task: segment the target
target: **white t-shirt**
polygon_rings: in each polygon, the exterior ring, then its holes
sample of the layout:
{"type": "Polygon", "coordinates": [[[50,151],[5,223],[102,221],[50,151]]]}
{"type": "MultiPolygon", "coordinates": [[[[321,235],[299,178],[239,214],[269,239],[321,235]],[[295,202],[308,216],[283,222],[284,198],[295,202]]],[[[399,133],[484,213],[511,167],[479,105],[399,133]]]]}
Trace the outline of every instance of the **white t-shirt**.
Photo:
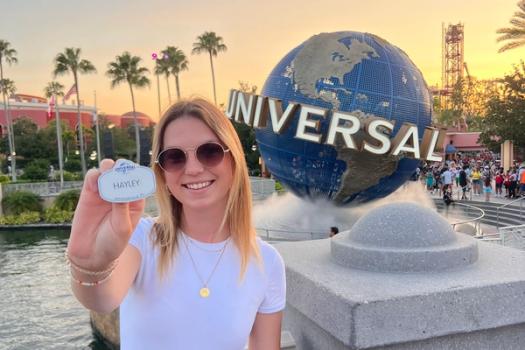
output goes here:
{"type": "Polygon", "coordinates": [[[285,309],[286,284],[284,263],[276,249],[269,244],[257,238],[264,267],[259,265],[254,258],[250,261],[242,282],[239,281],[240,271],[240,256],[232,240],[228,242],[221,260],[208,284],[210,294],[208,298],[202,298],[198,292],[203,286],[193,266],[182,239],[186,237],[191,254],[203,279],[208,278],[218,259],[220,252],[226,241],[217,243],[204,243],[190,238],[186,235],[179,240],[179,245],[173,267],[162,286],[157,276],[157,259],[159,252],[152,244],[149,238],[154,218],[142,218],[139,223],[130,240],[130,244],[138,248],[142,257],[138,274],[120,307],[120,337],[122,350],[140,349],[223,350],[241,350],[245,347],[257,313],[273,313],[285,309]]]}
{"type": "Polygon", "coordinates": [[[452,174],[450,170],[446,170],[442,175],[443,179],[443,183],[448,185],[451,184],[452,184],[452,174]]]}

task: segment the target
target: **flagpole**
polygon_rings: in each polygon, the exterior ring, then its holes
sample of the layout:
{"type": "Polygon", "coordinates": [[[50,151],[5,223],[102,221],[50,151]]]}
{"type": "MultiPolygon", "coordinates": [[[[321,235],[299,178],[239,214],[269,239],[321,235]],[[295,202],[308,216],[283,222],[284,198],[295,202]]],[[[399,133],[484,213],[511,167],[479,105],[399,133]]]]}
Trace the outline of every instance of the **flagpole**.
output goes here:
{"type": "Polygon", "coordinates": [[[98,117],[97,108],[96,89],[94,92],[94,97],[95,115],[94,113],[95,118],[96,136],[97,151],[98,167],[100,168],[101,159],[100,140],[99,128],[98,117]]]}
{"type": "Polygon", "coordinates": [[[56,94],[54,94],[55,109],[56,121],[57,142],[59,161],[60,183],[60,188],[61,192],[64,186],[63,167],[63,156],[62,139],[62,135],[60,118],[58,104],[58,100],[56,94]]]}

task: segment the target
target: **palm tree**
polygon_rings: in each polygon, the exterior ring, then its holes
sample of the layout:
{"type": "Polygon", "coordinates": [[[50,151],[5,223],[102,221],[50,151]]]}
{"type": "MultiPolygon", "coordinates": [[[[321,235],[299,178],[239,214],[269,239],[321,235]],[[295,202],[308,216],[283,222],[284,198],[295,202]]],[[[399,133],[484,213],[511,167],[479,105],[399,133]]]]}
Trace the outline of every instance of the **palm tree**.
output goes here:
{"type": "Polygon", "coordinates": [[[111,89],[123,82],[127,82],[129,86],[131,95],[134,121],[135,127],[136,151],[136,160],[137,164],[140,164],[140,143],[138,119],[136,115],[135,102],[133,90],[134,86],[138,88],[144,87],[150,85],[150,80],[144,75],[150,71],[144,67],[140,67],[141,58],[137,56],[131,56],[130,52],[125,51],[121,56],[116,56],[115,61],[108,64],[108,68],[106,75],[112,79],[111,84],[111,89]]]}
{"type": "Polygon", "coordinates": [[[525,0],[520,0],[517,4],[520,10],[520,11],[515,12],[513,17],[510,21],[511,27],[498,29],[496,33],[501,34],[497,39],[497,42],[509,41],[499,49],[498,52],[502,52],[519,47],[525,45],[525,0]]]}
{"type": "Polygon", "coordinates": [[[209,54],[212,76],[213,87],[214,99],[215,104],[217,104],[215,79],[213,63],[212,57],[217,56],[218,52],[224,51],[228,50],[226,46],[223,42],[223,38],[217,35],[213,32],[206,32],[197,38],[197,42],[193,44],[192,54],[199,54],[205,52],[209,54]]]}
{"type": "Polygon", "coordinates": [[[59,162],[60,182],[61,190],[63,187],[63,181],[64,183],[63,174],[63,159],[62,136],[61,125],[59,112],[58,107],[58,96],[64,96],[64,86],[58,82],[55,81],[48,83],[44,90],[45,97],[49,98],[53,97],[55,103],[56,115],[56,124],[57,142],[58,158],[59,162]]]}
{"type": "Polygon", "coordinates": [[[11,159],[11,169],[12,181],[16,181],[16,153],[14,141],[14,134],[12,122],[9,109],[9,101],[6,102],[5,95],[9,96],[15,93],[16,89],[15,85],[13,81],[9,79],[0,79],[0,92],[4,97],[4,106],[7,124],[8,126],[8,140],[10,152],[8,159],[11,159]]]}
{"type": "Polygon", "coordinates": [[[55,57],[54,62],[55,67],[53,73],[55,77],[71,72],[73,74],[77,97],[77,120],[79,133],[80,153],[83,176],[85,176],[87,169],[86,170],[85,149],[80,111],[80,94],[78,80],[78,74],[96,73],[96,70],[94,66],[90,61],[80,58],[81,48],[65,48],[64,52],[60,53],[55,57]]]}
{"type": "MultiPolygon", "coordinates": [[[[11,45],[10,43],[4,40],[0,40],[0,80],[2,83],[2,95],[3,99],[4,111],[6,118],[8,137],[9,146],[12,162],[11,166],[12,180],[16,182],[16,162],[15,158],[14,137],[11,119],[9,114],[8,107],[8,100],[5,95],[11,91],[8,87],[7,82],[4,81],[3,68],[3,62],[4,60],[10,65],[18,62],[16,50],[10,47],[11,45]]],[[[14,88],[14,84],[11,80],[13,90],[14,88]]]]}
{"type": "Polygon", "coordinates": [[[176,88],[177,92],[177,99],[180,99],[179,73],[183,71],[188,69],[188,65],[189,63],[183,51],[176,47],[172,46],[168,46],[165,50],[162,51],[164,57],[167,57],[167,61],[173,75],[174,75],[176,88]]]}
{"type": "Polygon", "coordinates": [[[169,103],[171,106],[171,96],[169,82],[169,77],[171,73],[170,71],[170,67],[167,60],[163,59],[156,59],[156,64],[155,66],[154,73],[158,75],[163,74],[164,74],[166,79],[168,96],[169,103]]]}

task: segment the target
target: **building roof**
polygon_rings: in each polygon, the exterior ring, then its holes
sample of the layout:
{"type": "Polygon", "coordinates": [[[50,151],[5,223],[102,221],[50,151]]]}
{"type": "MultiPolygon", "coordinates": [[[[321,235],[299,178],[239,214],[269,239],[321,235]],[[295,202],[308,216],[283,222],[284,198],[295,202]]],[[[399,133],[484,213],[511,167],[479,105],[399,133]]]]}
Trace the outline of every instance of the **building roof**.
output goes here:
{"type": "MultiPolygon", "coordinates": [[[[152,119],[147,115],[146,114],[139,111],[136,111],[137,118],[146,118],[151,121],[152,119]]],[[[127,118],[133,118],[133,111],[130,111],[123,114],[122,113],[122,117],[127,118]]]]}
{"type": "Polygon", "coordinates": [[[459,151],[464,151],[473,150],[471,151],[480,150],[484,150],[487,148],[479,142],[479,138],[480,132],[448,132],[445,141],[445,149],[450,145],[450,141],[452,141],[452,145],[459,151]]]}

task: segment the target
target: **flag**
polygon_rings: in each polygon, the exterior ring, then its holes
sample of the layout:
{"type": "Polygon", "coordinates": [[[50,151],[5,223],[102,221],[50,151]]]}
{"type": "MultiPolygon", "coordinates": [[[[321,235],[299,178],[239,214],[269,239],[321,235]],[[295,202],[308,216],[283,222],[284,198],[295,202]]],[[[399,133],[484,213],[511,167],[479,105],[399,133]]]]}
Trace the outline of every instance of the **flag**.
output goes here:
{"type": "Polygon", "coordinates": [[[55,103],[55,99],[54,95],[52,95],[49,101],[48,105],[48,109],[47,114],[48,120],[50,120],[52,116],[53,106],[54,108],[55,103]]]}
{"type": "Polygon", "coordinates": [[[77,89],[75,84],[73,84],[73,85],[65,95],[63,99],[64,103],[68,100],[71,95],[76,94],[77,94],[77,89]]]}

